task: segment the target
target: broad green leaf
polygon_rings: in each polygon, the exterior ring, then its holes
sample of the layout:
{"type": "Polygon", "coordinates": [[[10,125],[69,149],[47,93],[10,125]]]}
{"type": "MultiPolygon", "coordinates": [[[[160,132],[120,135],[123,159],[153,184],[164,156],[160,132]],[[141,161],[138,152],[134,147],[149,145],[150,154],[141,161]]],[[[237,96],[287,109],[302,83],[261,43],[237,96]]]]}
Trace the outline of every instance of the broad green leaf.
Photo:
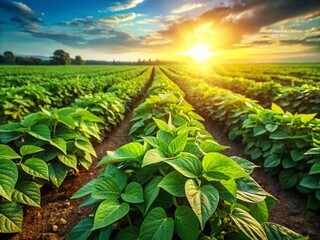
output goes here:
{"type": "Polygon", "coordinates": [[[279,154],[272,154],[266,158],[264,162],[264,167],[266,168],[270,168],[279,166],[281,162],[281,158],[280,158],[279,154]]]}
{"type": "Polygon", "coordinates": [[[309,175],[311,176],[307,176],[302,179],[299,185],[307,188],[314,189],[320,189],[320,176],[316,175],[309,175]]]}
{"type": "Polygon", "coordinates": [[[209,219],[216,209],[219,201],[219,193],[217,189],[210,185],[205,185],[200,188],[198,186],[194,180],[190,179],[186,181],[185,188],[186,195],[189,203],[194,212],[198,218],[199,222],[200,222],[201,230],[203,230],[206,222],[209,219]]]}
{"type": "Polygon", "coordinates": [[[247,174],[251,174],[253,172],[254,168],[258,167],[258,166],[247,160],[243,158],[236,156],[231,156],[230,158],[236,162],[247,174]]]}
{"type": "Polygon", "coordinates": [[[268,209],[265,201],[261,201],[263,202],[255,203],[247,203],[246,205],[250,210],[251,215],[260,223],[263,223],[267,221],[269,216],[268,211],[268,209]]]}
{"type": "Polygon", "coordinates": [[[187,142],[188,134],[188,132],[186,132],[178,136],[172,140],[168,147],[169,152],[173,155],[175,155],[179,153],[184,149],[187,142]]]}
{"type": "Polygon", "coordinates": [[[306,124],[312,120],[317,116],[317,113],[313,114],[299,114],[299,116],[301,120],[304,124],[306,124]]]}
{"type": "Polygon", "coordinates": [[[180,206],[176,209],[175,214],[175,225],[176,231],[179,237],[183,240],[191,240],[198,239],[199,231],[199,225],[197,217],[191,208],[186,206],[180,206]]]}
{"type": "Polygon", "coordinates": [[[49,173],[47,164],[42,159],[34,158],[29,158],[23,163],[21,163],[21,167],[25,172],[34,177],[36,177],[44,179],[49,180],[49,173]]]}
{"type": "Polygon", "coordinates": [[[275,132],[277,130],[278,126],[277,124],[268,124],[264,127],[270,132],[275,132]]]}
{"type": "Polygon", "coordinates": [[[95,199],[90,196],[86,198],[79,206],[79,208],[89,206],[91,205],[92,207],[93,205],[98,206],[98,204],[99,204],[104,200],[95,199]]]}
{"type": "Polygon", "coordinates": [[[38,207],[42,207],[40,205],[41,199],[41,195],[39,186],[34,182],[28,181],[23,181],[25,182],[20,182],[16,184],[15,188],[12,195],[12,199],[13,201],[27,205],[38,207]]]}
{"type": "Polygon", "coordinates": [[[92,155],[96,157],[97,156],[95,150],[89,140],[79,139],[77,139],[75,143],[75,146],[79,149],[83,150],[84,152],[88,152],[92,155]]]}
{"type": "Polygon", "coordinates": [[[234,179],[230,179],[228,180],[223,180],[214,183],[214,187],[219,191],[220,198],[231,203],[235,202],[236,201],[237,191],[237,187],[235,182],[234,179]]]}
{"type": "Polygon", "coordinates": [[[83,109],[76,109],[76,112],[72,113],[71,116],[71,117],[76,118],[74,117],[79,117],[82,121],[97,122],[103,123],[103,120],[91,113],[87,110],[83,109]]]}
{"type": "Polygon", "coordinates": [[[145,151],[144,146],[139,143],[135,142],[131,142],[131,143],[126,144],[114,151],[107,151],[107,155],[99,162],[97,166],[102,166],[100,165],[108,163],[113,162],[121,162],[131,160],[140,162],[143,155],[144,155],[145,151]]]}
{"type": "Polygon", "coordinates": [[[78,163],[82,166],[87,170],[89,170],[90,167],[92,162],[89,162],[85,159],[81,157],[78,158],[78,163]]]}
{"type": "Polygon", "coordinates": [[[48,126],[43,124],[36,124],[38,125],[33,125],[29,131],[27,131],[30,135],[38,139],[45,141],[50,141],[51,139],[51,135],[50,130],[48,126]]]}
{"type": "Polygon", "coordinates": [[[41,112],[36,112],[38,113],[32,113],[26,116],[23,121],[23,125],[27,127],[31,127],[39,123],[44,124],[44,123],[48,125],[50,122],[50,117],[47,115],[41,112]]]}
{"type": "Polygon", "coordinates": [[[51,140],[50,143],[53,146],[60,150],[66,155],[67,155],[67,145],[64,139],[62,138],[55,138],[51,140]]]}
{"type": "Polygon", "coordinates": [[[265,133],[266,131],[267,133],[267,129],[263,126],[257,125],[253,128],[253,136],[256,137],[265,133]]]}
{"type": "Polygon", "coordinates": [[[286,139],[288,138],[288,134],[284,132],[280,131],[277,131],[275,132],[271,134],[270,133],[270,137],[269,135],[270,139],[277,140],[281,140],[286,139]]]}
{"type": "Polygon", "coordinates": [[[224,146],[223,146],[214,141],[210,140],[206,140],[201,142],[200,147],[205,153],[213,152],[217,152],[222,151],[230,147],[224,146]]]}
{"type": "Polygon", "coordinates": [[[135,132],[141,127],[145,126],[143,122],[141,121],[137,122],[136,122],[131,128],[129,132],[129,135],[131,135],[135,132]]]}
{"type": "Polygon", "coordinates": [[[135,182],[130,182],[125,189],[124,193],[121,194],[121,198],[125,201],[129,203],[140,203],[144,201],[144,197],[143,190],[142,186],[139,183],[135,182]]]}
{"type": "Polygon", "coordinates": [[[170,129],[167,123],[160,119],[153,118],[153,119],[160,130],[166,131],[166,132],[170,131],[170,129]]]}
{"type": "Polygon", "coordinates": [[[317,162],[313,164],[311,168],[309,173],[310,175],[315,174],[319,174],[320,172],[320,162],[317,162]]]}
{"type": "Polygon", "coordinates": [[[75,122],[72,117],[66,116],[58,116],[58,118],[57,118],[59,122],[60,122],[72,129],[76,128],[75,127],[75,122]]]}
{"type": "Polygon", "coordinates": [[[128,213],[130,209],[130,205],[127,203],[119,203],[118,200],[114,199],[107,199],[109,200],[104,200],[98,207],[95,214],[94,219],[94,225],[92,230],[99,229],[107,226],[117,221],[122,218],[128,213]]]}
{"type": "Polygon", "coordinates": [[[159,148],[160,149],[164,152],[167,152],[168,144],[163,140],[160,138],[151,136],[149,137],[143,137],[144,140],[150,145],[155,148],[159,148]]]}
{"type": "Polygon", "coordinates": [[[120,188],[116,180],[111,177],[100,177],[102,178],[98,178],[95,182],[92,189],[92,195],[91,193],[92,198],[99,199],[104,199],[102,200],[109,199],[117,199],[119,198],[121,193],[120,188]]]}
{"type": "Polygon", "coordinates": [[[143,158],[142,167],[144,167],[148,165],[155,164],[167,160],[166,155],[159,149],[149,149],[145,154],[143,158]]]}
{"type": "Polygon", "coordinates": [[[305,152],[302,152],[296,149],[294,149],[290,151],[290,154],[292,158],[294,161],[298,161],[301,160],[305,158],[304,153],[305,152]]]}
{"type": "Polygon", "coordinates": [[[230,158],[226,156],[219,153],[216,153],[212,152],[205,155],[202,162],[203,168],[206,176],[213,179],[223,179],[227,180],[224,176],[235,179],[244,177],[248,177],[248,174],[234,161],[230,158]]]}
{"type": "Polygon", "coordinates": [[[272,110],[276,113],[284,114],[284,112],[281,107],[274,103],[272,103],[271,110],[272,110]]]}
{"type": "Polygon", "coordinates": [[[260,149],[259,148],[255,148],[250,154],[250,156],[252,160],[257,160],[260,156],[261,158],[262,153],[260,149]]]}
{"type": "Polygon", "coordinates": [[[161,130],[160,129],[157,133],[157,138],[159,138],[163,140],[165,142],[166,142],[167,145],[169,145],[173,139],[173,136],[168,132],[161,130]]]}
{"type": "Polygon", "coordinates": [[[190,154],[190,156],[183,156],[179,157],[179,156],[173,159],[165,161],[167,163],[170,165],[183,175],[189,178],[195,178],[201,175],[202,171],[202,166],[200,160],[194,156],[190,154]]]}
{"type": "Polygon", "coordinates": [[[16,202],[11,202],[4,200],[5,201],[0,201],[0,233],[8,233],[21,232],[22,230],[23,215],[23,211],[19,204],[15,203],[16,202]]]}
{"type": "Polygon", "coordinates": [[[20,149],[20,153],[23,157],[24,156],[36,153],[43,151],[44,151],[44,149],[40,147],[32,145],[23,145],[20,149]]]}
{"type": "Polygon", "coordinates": [[[247,212],[239,208],[235,208],[230,215],[230,216],[234,222],[245,235],[251,239],[259,239],[264,240],[268,239],[264,230],[260,223],[256,220],[247,212]]]}
{"type": "Polygon", "coordinates": [[[57,162],[53,162],[48,164],[49,174],[49,178],[52,183],[53,183],[58,189],[66,177],[68,172],[68,168],[64,165],[61,163],[57,162]]]}
{"type": "Polygon", "coordinates": [[[122,170],[111,164],[110,164],[105,168],[104,172],[104,176],[108,177],[112,177],[117,183],[118,184],[121,191],[126,188],[127,182],[127,176],[122,170]]]}
{"type": "Polygon", "coordinates": [[[135,240],[139,239],[139,228],[134,226],[129,226],[119,231],[115,238],[115,240],[135,240]]]}
{"type": "Polygon", "coordinates": [[[288,170],[284,170],[280,172],[279,176],[279,180],[281,187],[285,189],[289,189],[296,185],[298,181],[298,175],[294,170],[290,170],[290,169],[288,170]]]}
{"type": "Polygon", "coordinates": [[[64,164],[69,167],[73,168],[73,169],[77,170],[77,158],[74,154],[70,154],[66,155],[60,154],[59,156],[58,154],[58,159],[64,164]]]}
{"type": "Polygon", "coordinates": [[[158,207],[153,209],[148,213],[143,222],[140,229],[139,239],[142,240],[148,240],[152,239],[155,240],[172,239],[173,235],[174,227],[174,222],[172,218],[168,218],[164,209],[158,207]]]}
{"type": "Polygon", "coordinates": [[[177,171],[173,171],[171,172],[165,176],[159,184],[158,187],[160,187],[171,194],[172,195],[176,197],[186,197],[184,187],[187,180],[187,178],[177,171]]]}
{"type": "Polygon", "coordinates": [[[187,142],[187,143],[183,151],[184,152],[190,153],[194,155],[200,159],[204,156],[204,153],[200,148],[198,144],[191,142],[187,142]]]}
{"type": "Polygon", "coordinates": [[[0,158],[11,159],[17,159],[21,158],[12,148],[6,145],[2,144],[0,144],[0,158]]]}
{"type": "Polygon", "coordinates": [[[281,225],[275,223],[267,222],[265,223],[263,223],[262,226],[264,229],[266,233],[267,237],[268,240],[277,240],[281,239],[292,240],[307,240],[308,238],[301,235],[281,225]]]}
{"type": "Polygon", "coordinates": [[[272,196],[265,191],[261,188],[261,187],[253,178],[249,177],[250,178],[244,178],[236,179],[237,189],[237,199],[241,200],[245,202],[253,203],[257,203],[262,201],[265,200],[266,196],[272,196]]]}
{"type": "Polygon", "coordinates": [[[320,156],[320,148],[313,148],[309,149],[305,154],[308,155],[319,154],[320,156]]]}
{"type": "Polygon", "coordinates": [[[157,198],[160,191],[160,189],[158,186],[161,181],[164,178],[156,175],[146,186],[144,189],[144,193],[145,205],[145,214],[147,213],[150,207],[155,200],[157,198]]]}
{"type": "Polygon", "coordinates": [[[83,197],[92,193],[92,188],[95,183],[96,182],[98,178],[97,178],[95,179],[94,179],[89,182],[77,191],[71,198],[71,199],[75,199],[83,197]]]}
{"type": "Polygon", "coordinates": [[[18,171],[15,163],[8,159],[0,159],[0,195],[9,200],[11,200],[11,195],[18,178],[18,171]]]}
{"type": "Polygon", "coordinates": [[[68,235],[66,239],[67,240],[76,240],[74,239],[81,240],[87,240],[90,235],[91,235],[94,221],[93,218],[88,217],[83,220],[74,227],[72,229],[68,235]]]}

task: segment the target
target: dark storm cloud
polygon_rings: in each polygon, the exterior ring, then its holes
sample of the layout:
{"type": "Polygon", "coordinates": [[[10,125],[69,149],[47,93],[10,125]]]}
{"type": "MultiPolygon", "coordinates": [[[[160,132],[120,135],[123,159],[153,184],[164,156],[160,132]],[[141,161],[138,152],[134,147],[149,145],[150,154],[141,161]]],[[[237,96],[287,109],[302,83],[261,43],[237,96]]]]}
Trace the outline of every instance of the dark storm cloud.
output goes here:
{"type": "Polygon", "coordinates": [[[142,45],[140,40],[124,32],[119,31],[112,29],[94,29],[92,30],[84,31],[87,33],[91,31],[93,32],[95,31],[100,34],[103,34],[104,36],[99,38],[93,39],[87,39],[80,34],[70,33],[52,33],[33,31],[29,31],[34,37],[41,38],[50,39],[67,46],[73,47],[81,49],[89,49],[98,50],[102,52],[115,53],[121,53],[131,51],[135,51],[143,49],[143,45],[142,45]]]}
{"type": "Polygon", "coordinates": [[[13,17],[9,20],[16,23],[19,23],[21,28],[28,30],[32,29],[36,29],[40,28],[40,27],[39,23],[43,21],[39,18],[38,18],[36,13],[30,8],[25,4],[21,2],[13,2],[4,0],[0,0],[0,9],[3,9],[10,13],[13,17]]]}
{"type": "Polygon", "coordinates": [[[169,29],[160,33],[165,36],[170,38],[174,41],[178,42],[185,36],[186,32],[190,32],[190,29],[194,29],[202,23],[211,22],[213,28],[223,31],[226,39],[221,39],[220,48],[230,48],[233,44],[240,43],[244,36],[250,34],[257,33],[261,28],[272,25],[281,21],[309,14],[312,14],[308,17],[314,18],[318,16],[320,9],[320,1],[314,0],[241,0],[239,1],[233,1],[231,5],[229,6],[216,7],[206,12],[196,19],[196,20],[183,22],[172,25],[169,29]]]}
{"type": "Polygon", "coordinates": [[[296,39],[278,40],[259,40],[251,42],[249,45],[253,46],[254,45],[273,45],[271,44],[278,45],[301,45],[313,47],[315,49],[320,50],[320,33],[319,35],[309,36],[302,39],[296,39]]]}
{"type": "Polygon", "coordinates": [[[68,46],[77,47],[78,47],[82,44],[86,42],[85,41],[82,37],[80,37],[67,33],[51,33],[43,32],[32,31],[28,32],[31,33],[34,37],[41,38],[50,39],[68,46]]]}
{"type": "Polygon", "coordinates": [[[89,40],[83,45],[81,46],[84,48],[88,48],[104,52],[113,53],[120,53],[136,51],[140,50],[144,48],[141,41],[133,36],[124,32],[112,29],[113,30],[106,30],[105,35],[105,37],[98,38],[89,40]]]}

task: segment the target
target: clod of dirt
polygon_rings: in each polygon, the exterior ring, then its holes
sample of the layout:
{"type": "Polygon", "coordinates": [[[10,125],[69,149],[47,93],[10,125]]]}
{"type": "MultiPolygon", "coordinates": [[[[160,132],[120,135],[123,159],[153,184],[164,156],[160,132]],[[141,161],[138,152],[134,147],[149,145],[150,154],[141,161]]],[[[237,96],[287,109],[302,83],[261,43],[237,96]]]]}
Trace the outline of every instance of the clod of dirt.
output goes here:
{"type": "Polygon", "coordinates": [[[52,227],[52,232],[57,232],[59,228],[59,226],[55,224],[53,224],[52,227]]]}
{"type": "Polygon", "coordinates": [[[59,223],[62,225],[66,225],[67,223],[66,219],[62,218],[61,217],[59,223]]]}

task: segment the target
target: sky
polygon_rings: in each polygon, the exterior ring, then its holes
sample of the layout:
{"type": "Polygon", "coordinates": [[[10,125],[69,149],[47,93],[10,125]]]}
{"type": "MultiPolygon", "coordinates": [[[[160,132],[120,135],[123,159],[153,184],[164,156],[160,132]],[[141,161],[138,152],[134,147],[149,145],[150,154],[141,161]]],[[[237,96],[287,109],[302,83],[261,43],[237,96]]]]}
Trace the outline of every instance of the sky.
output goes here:
{"type": "Polygon", "coordinates": [[[225,63],[268,62],[293,62],[320,61],[320,0],[207,0],[113,0],[57,0],[53,1],[43,0],[26,0],[16,1],[0,0],[0,53],[11,51],[15,54],[27,55],[52,56],[55,50],[62,49],[69,53],[72,57],[79,55],[84,59],[127,61],[134,61],[138,59],[187,60],[197,52],[203,50],[210,56],[205,60],[225,63]]]}

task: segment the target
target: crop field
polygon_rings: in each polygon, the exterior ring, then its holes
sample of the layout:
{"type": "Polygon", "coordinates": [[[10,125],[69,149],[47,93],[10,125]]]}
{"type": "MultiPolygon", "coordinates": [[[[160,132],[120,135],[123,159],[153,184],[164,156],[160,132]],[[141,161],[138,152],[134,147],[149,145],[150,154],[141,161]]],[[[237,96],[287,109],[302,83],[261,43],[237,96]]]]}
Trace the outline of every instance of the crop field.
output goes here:
{"type": "Polygon", "coordinates": [[[320,239],[320,63],[292,63],[287,64],[234,64],[197,66],[189,64],[74,66],[0,66],[0,239],[80,239],[181,239],[185,240],[200,239],[320,239]]]}

